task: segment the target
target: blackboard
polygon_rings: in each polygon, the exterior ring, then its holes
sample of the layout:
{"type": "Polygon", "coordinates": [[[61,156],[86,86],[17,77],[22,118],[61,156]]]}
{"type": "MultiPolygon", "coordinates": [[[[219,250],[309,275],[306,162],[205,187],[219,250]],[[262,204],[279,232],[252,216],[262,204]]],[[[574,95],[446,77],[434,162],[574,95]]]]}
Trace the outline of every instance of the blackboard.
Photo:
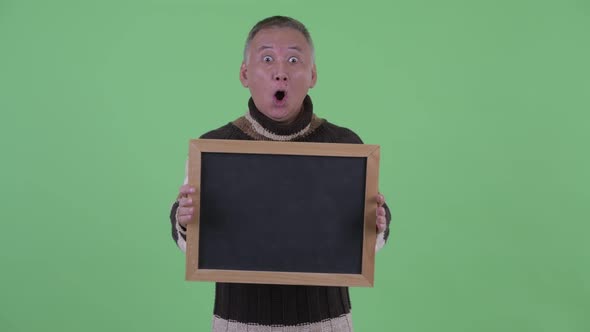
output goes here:
{"type": "Polygon", "coordinates": [[[374,270],[374,249],[376,237],[375,216],[378,175],[379,147],[375,145],[217,140],[191,140],[189,147],[189,183],[197,189],[192,201],[196,201],[195,222],[190,224],[187,231],[186,280],[255,283],[317,285],[372,286],[374,270]]]}

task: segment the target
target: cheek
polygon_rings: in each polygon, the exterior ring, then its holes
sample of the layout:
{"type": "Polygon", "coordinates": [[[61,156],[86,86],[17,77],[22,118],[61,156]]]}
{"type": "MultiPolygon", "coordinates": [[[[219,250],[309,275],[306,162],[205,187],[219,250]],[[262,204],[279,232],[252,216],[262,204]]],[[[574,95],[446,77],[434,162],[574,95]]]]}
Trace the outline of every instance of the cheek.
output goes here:
{"type": "Polygon", "coordinates": [[[248,72],[248,86],[251,91],[253,94],[257,94],[262,90],[265,88],[267,79],[265,79],[264,71],[259,69],[250,69],[248,72]]]}
{"type": "Polygon", "coordinates": [[[257,81],[261,81],[267,78],[268,74],[263,68],[257,68],[250,72],[251,74],[251,78],[257,81]]]}
{"type": "Polygon", "coordinates": [[[270,80],[268,78],[268,74],[262,69],[258,68],[253,70],[250,70],[249,75],[249,89],[252,96],[259,102],[261,102],[266,99],[268,88],[269,90],[269,84],[270,80]]]}
{"type": "Polygon", "coordinates": [[[295,72],[290,75],[293,82],[301,84],[306,85],[310,83],[312,79],[312,75],[311,71],[299,71],[295,72]]]}

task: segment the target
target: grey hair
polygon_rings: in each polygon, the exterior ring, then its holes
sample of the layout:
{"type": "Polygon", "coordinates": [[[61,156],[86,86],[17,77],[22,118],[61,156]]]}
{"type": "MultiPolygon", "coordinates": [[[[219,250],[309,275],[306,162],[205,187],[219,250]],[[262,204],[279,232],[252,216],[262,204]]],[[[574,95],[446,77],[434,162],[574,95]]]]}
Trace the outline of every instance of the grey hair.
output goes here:
{"type": "Polygon", "coordinates": [[[271,28],[289,28],[294,29],[302,33],[311,48],[312,54],[312,61],[315,62],[315,52],[312,39],[310,34],[304,24],[297,20],[293,18],[285,16],[273,16],[264,19],[256,23],[249,33],[245,44],[243,58],[246,62],[248,58],[248,50],[251,42],[255,36],[258,32],[264,29],[271,28]]]}

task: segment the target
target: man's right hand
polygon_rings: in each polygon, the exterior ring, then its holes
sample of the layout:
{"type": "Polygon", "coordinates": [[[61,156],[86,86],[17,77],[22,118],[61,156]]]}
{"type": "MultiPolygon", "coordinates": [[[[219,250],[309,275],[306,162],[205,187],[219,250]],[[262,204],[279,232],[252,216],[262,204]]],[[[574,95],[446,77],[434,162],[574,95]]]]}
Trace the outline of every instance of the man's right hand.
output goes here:
{"type": "Polygon", "coordinates": [[[194,208],[194,204],[191,197],[189,195],[195,193],[195,188],[190,186],[187,184],[180,187],[179,192],[178,198],[179,206],[176,213],[176,219],[180,225],[185,226],[193,220],[194,208]]]}

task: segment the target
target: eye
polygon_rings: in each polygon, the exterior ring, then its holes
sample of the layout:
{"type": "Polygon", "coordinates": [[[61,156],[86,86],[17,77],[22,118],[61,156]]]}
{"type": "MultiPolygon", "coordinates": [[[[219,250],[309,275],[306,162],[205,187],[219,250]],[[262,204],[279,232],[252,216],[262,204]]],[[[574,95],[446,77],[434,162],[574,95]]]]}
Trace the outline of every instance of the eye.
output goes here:
{"type": "Polygon", "coordinates": [[[273,60],[273,58],[272,57],[267,55],[268,56],[264,56],[263,59],[263,61],[267,63],[270,62],[274,61],[273,60]]]}
{"type": "Polygon", "coordinates": [[[292,63],[296,63],[300,60],[296,57],[293,56],[289,58],[288,61],[288,62],[292,63]]]}

